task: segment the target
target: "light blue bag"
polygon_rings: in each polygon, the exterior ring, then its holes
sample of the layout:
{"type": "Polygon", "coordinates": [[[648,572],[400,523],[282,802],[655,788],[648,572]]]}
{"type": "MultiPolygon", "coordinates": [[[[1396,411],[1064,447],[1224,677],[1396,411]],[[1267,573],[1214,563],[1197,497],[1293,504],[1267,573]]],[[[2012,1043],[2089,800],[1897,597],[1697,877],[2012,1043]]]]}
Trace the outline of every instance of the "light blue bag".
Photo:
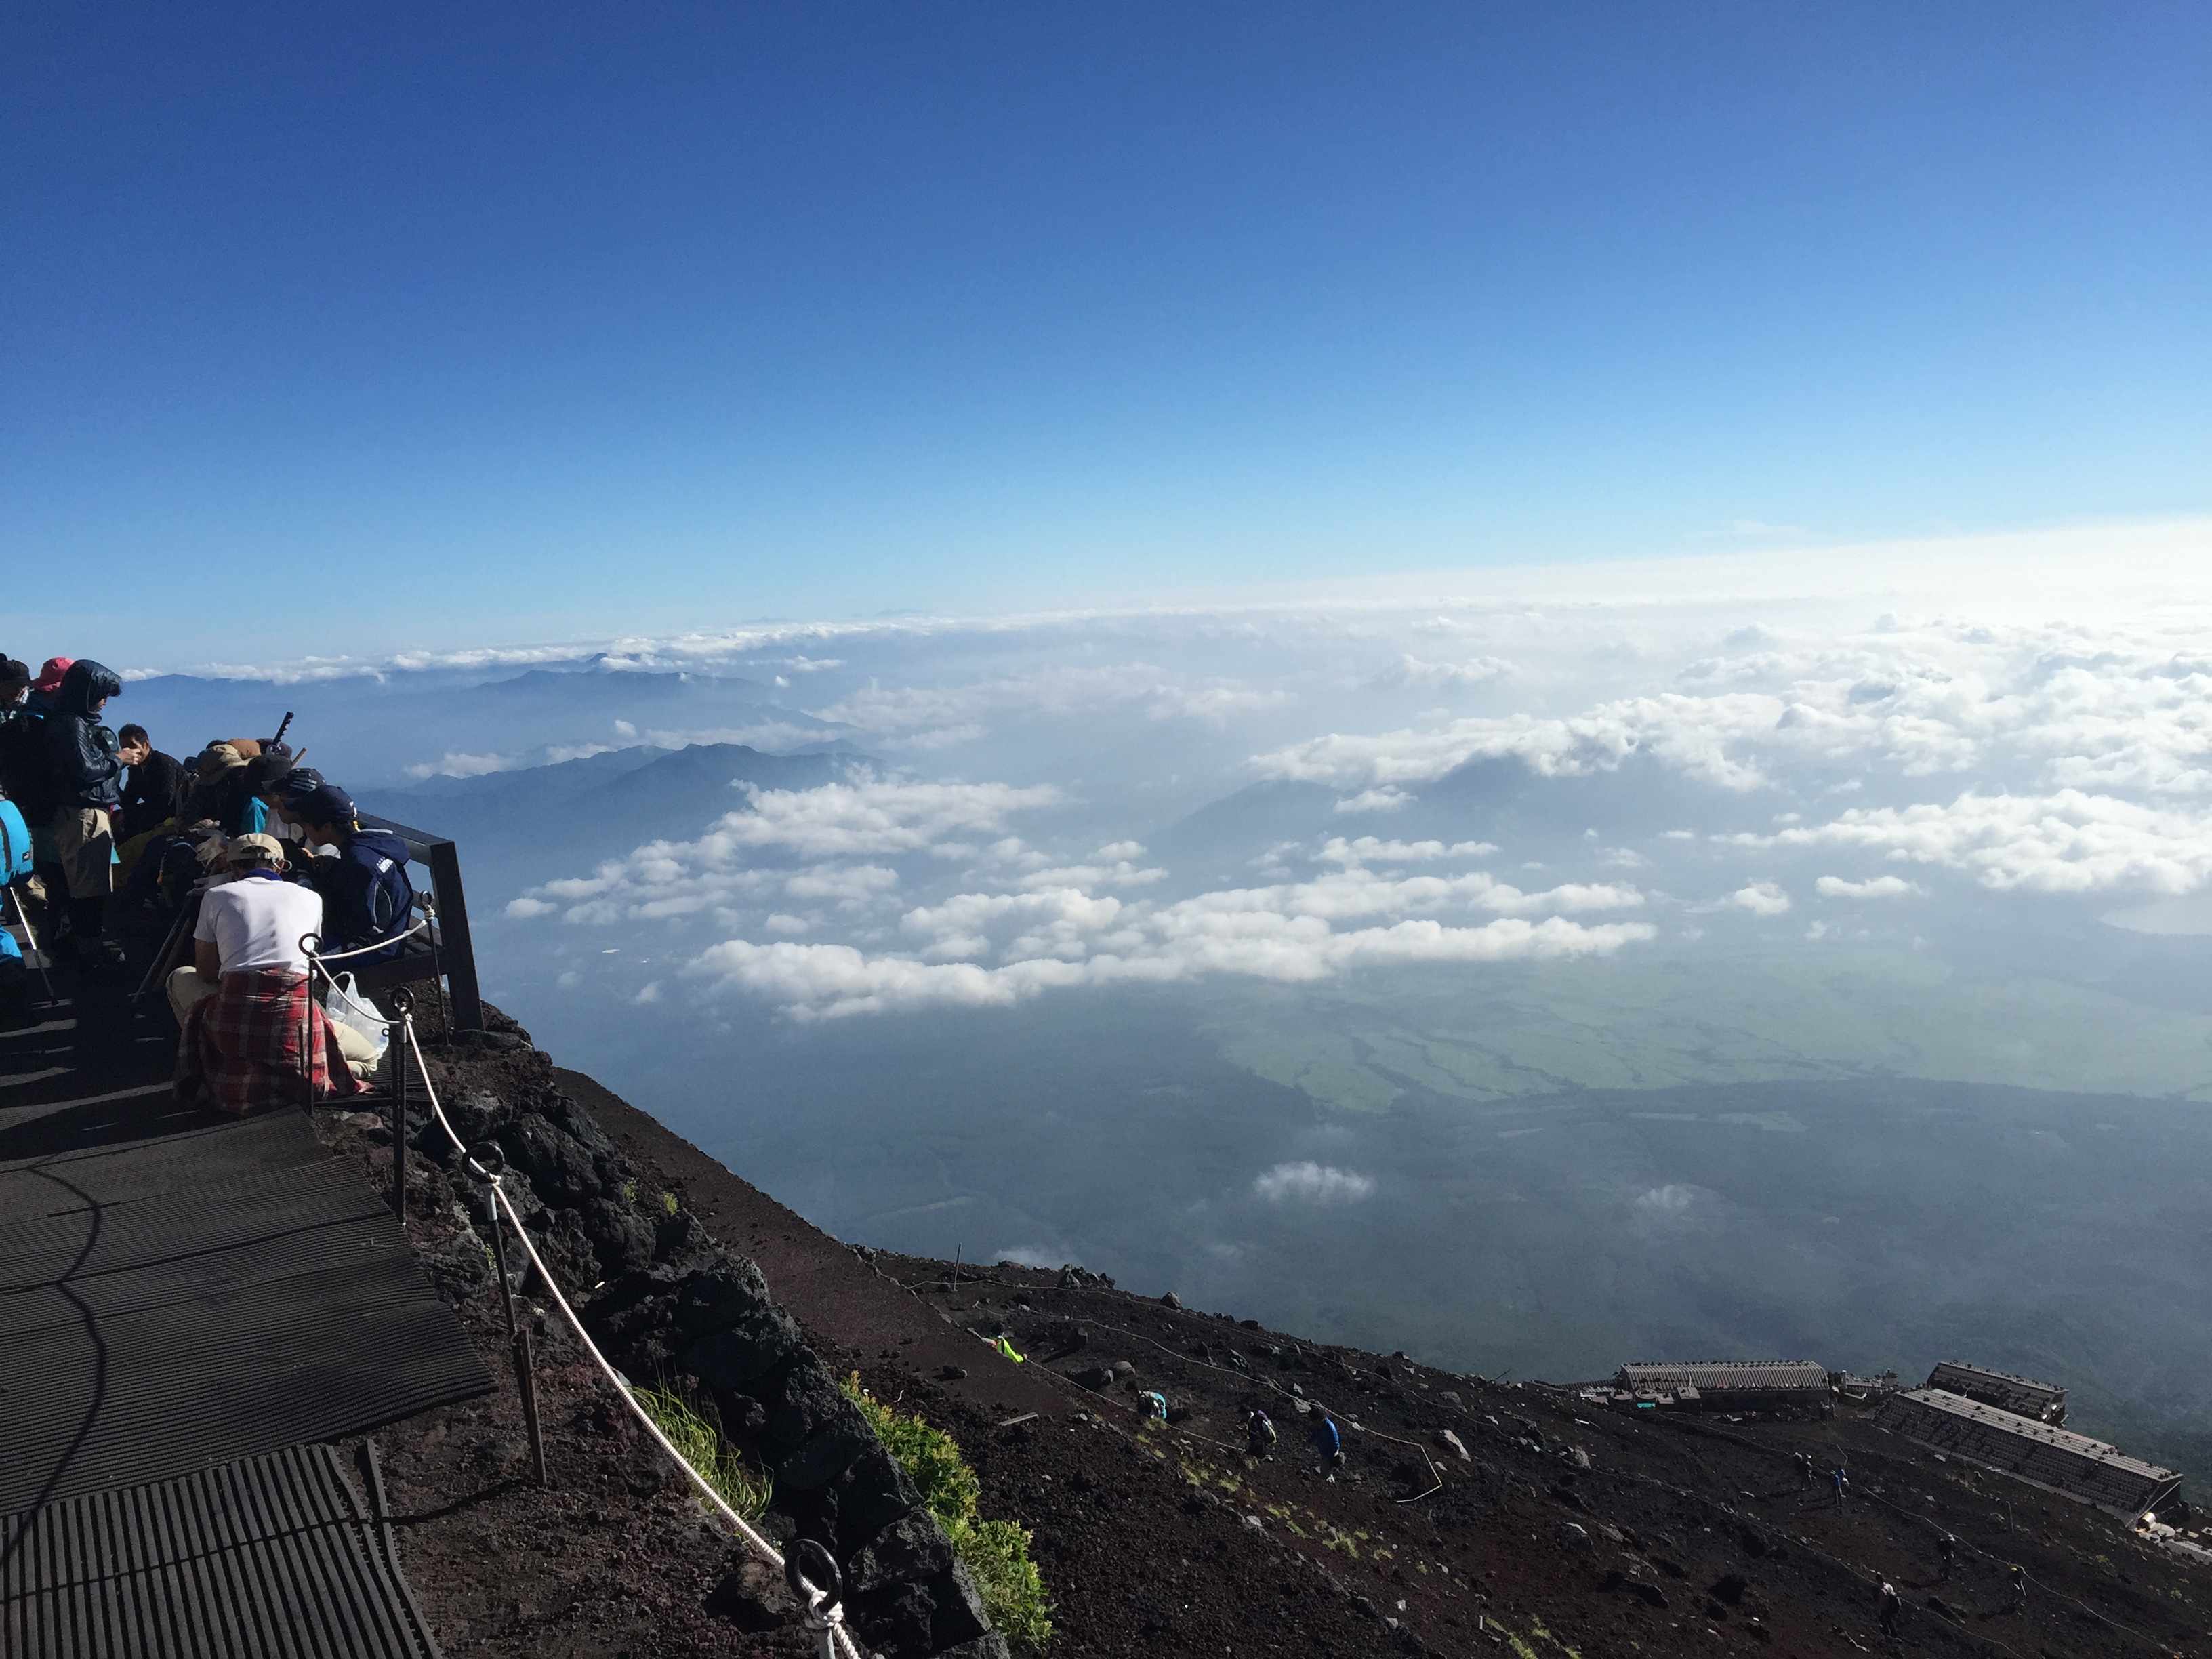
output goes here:
{"type": "Polygon", "coordinates": [[[11,801],[0,799],[0,854],[4,854],[4,863],[0,863],[0,885],[9,885],[27,878],[32,873],[33,859],[31,835],[19,808],[11,801]]]}

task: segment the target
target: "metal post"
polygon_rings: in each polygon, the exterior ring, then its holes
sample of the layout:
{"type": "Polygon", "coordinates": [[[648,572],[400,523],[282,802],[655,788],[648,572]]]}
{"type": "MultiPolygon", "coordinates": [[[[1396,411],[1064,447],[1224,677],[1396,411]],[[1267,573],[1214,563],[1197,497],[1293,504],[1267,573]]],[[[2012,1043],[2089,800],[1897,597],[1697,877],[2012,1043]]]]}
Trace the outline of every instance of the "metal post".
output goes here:
{"type": "Polygon", "coordinates": [[[457,850],[450,841],[432,845],[428,854],[438,909],[438,926],[452,1000],[453,1030],[481,1030],[484,1020],[457,850]]]}
{"type": "Polygon", "coordinates": [[[393,1176],[391,1200],[395,1216],[404,1227],[406,1218],[407,1126],[408,1067],[413,1044],[406,1039],[411,1026],[412,996],[404,987],[389,993],[386,1000],[401,1022],[400,1040],[396,1043],[387,1041],[386,1053],[393,1056],[392,1127],[393,1176]]]}
{"type": "Polygon", "coordinates": [[[492,1236],[495,1267],[502,1295],[502,1302],[531,1453],[534,1481],[542,1488],[549,1485],[534,1375],[534,1358],[528,1328],[518,1321],[504,1245],[504,1227],[499,1203],[489,1182],[484,1190],[485,1216],[492,1236]]]}

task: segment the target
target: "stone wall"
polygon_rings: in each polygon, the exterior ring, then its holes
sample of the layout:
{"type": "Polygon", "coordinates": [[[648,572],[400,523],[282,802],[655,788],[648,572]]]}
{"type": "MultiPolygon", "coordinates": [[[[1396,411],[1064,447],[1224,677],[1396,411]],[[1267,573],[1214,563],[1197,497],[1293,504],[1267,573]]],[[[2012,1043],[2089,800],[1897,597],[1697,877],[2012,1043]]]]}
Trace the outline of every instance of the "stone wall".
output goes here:
{"type": "MultiPolygon", "coordinates": [[[[586,1111],[554,1086],[550,1067],[528,1053],[496,1067],[499,1092],[447,1079],[447,1113],[470,1146],[496,1146],[507,1167],[501,1182],[595,1342],[624,1376],[642,1383],[689,1377],[715,1402],[726,1437],[775,1480],[771,1511],[761,1528],[780,1541],[810,1536],[828,1547],[844,1571],[848,1618],[865,1648],[899,1659],[1003,1659],[1008,1650],[990,1625],[975,1584],[916,1491],[750,1260],[716,1243],[691,1213],[641,1196],[618,1152],[586,1111]]],[[[480,1239],[466,1231],[453,1238],[428,1263],[443,1285],[461,1295],[489,1288],[480,1239]]],[[[743,1624],[773,1620],[777,1588],[740,1564],[712,1602],[743,1624]]],[[[410,1144],[453,1172],[459,1160],[435,1127],[410,1123],[410,1144]]]]}

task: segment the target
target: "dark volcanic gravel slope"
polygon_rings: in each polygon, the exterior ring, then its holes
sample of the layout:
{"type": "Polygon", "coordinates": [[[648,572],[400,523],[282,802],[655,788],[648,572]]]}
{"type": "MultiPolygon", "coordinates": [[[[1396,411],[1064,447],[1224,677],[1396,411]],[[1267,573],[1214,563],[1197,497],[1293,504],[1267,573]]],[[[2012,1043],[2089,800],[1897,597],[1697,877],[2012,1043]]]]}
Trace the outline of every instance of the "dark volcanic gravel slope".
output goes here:
{"type": "MultiPolygon", "coordinates": [[[[1581,1407],[1569,1391],[1456,1376],[1124,1294],[1087,1274],[917,1261],[842,1245],[580,1073],[557,1072],[558,1085],[594,1115],[646,1191],[671,1194],[726,1244],[752,1257],[824,1360],[955,1434],[981,1476],[983,1512],[1029,1526],[1055,1604],[1054,1656],[1484,1654],[1603,1656],[1746,1653],[1817,1656],[1902,1650],[2057,1658],[2212,1652],[2211,1579],[2088,1509],[1922,1451],[1846,1407],[1822,1423],[1632,1418],[1581,1407]],[[1126,1385],[1095,1391],[1073,1378],[1119,1360],[1175,1403],[1171,1425],[1143,1425],[1126,1385]],[[1331,1480],[1305,1447],[1299,1401],[1325,1402],[1346,1427],[1346,1466],[1331,1480]],[[1797,1452],[1853,1471],[1848,1507],[1800,1486],[1797,1452]],[[1243,1412],[1257,1402],[1283,1431],[1276,1456],[1256,1462],[1242,1451],[1243,1412]],[[1877,1632],[1875,1591],[1886,1576],[1905,1598],[1899,1638],[1877,1632]],[[1941,1579],[1932,1544],[1944,1528],[1962,1541],[1958,1571],[1941,1579]],[[2028,1607],[2014,1610],[2004,1574],[2015,1560],[2032,1576],[2028,1607]],[[1009,1363],[982,1340],[1003,1331],[1028,1360],[1009,1363]]],[[[521,1481],[521,1434],[502,1334],[488,1297],[468,1316],[501,1389],[489,1399],[411,1419],[380,1434],[407,1568],[449,1655],[738,1655],[803,1651],[795,1630],[747,1637],[701,1605],[728,1564],[729,1547],[653,1462],[557,1328],[540,1321],[554,1491],[521,1481]]],[[[434,1055],[441,1088],[542,1086],[542,1054],[434,1055]]],[[[429,1255],[445,1242],[452,1193],[427,1164],[415,1172],[414,1231],[429,1255]]],[[[388,1172],[374,1133],[331,1125],[332,1138],[388,1172]]]]}
{"type": "Polygon", "coordinates": [[[1067,1654],[1448,1652],[1839,1655],[1881,1650],[2049,1656],[2212,1653],[2212,1577],[2139,1541],[2110,1517],[1999,1476],[1936,1458],[1846,1407],[1824,1423],[1632,1419],[1582,1408],[1566,1390],[1462,1376],[1170,1307],[1061,1273],[1003,1264],[983,1270],[904,1258],[842,1246],[586,1078],[561,1074],[630,1158],[757,1261],[820,1348],[958,1437],[983,1478],[983,1509],[1033,1528],[1067,1654]],[[1142,1426],[1127,1391],[1092,1392],[1067,1376],[1118,1359],[1173,1401],[1182,1420],[1163,1429],[1142,1426]],[[1326,1403],[1347,1427],[1346,1473],[1328,1481],[1304,1443],[1299,1397],[1326,1403]],[[1853,1500],[1839,1513],[1824,1492],[1801,1489],[1797,1452],[1852,1470],[1853,1500]],[[1243,1411],[1256,1402],[1282,1431],[1277,1456],[1257,1465],[1242,1454],[1243,1411]],[[1876,1631],[1877,1590],[1886,1577],[1905,1597],[1899,1638],[1876,1631]],[[1948,1528],[1961,1543],[1956,1571],[1941,1579],[1933,1543],[1948,1528]],[[2026,1613],[2014,1611],[2005,1572],[2017,1560],[2033,1581],[2026,1613]],[[1009,1364],[979,1340],[1002,1329],[1030,1361],[1009,1364]]]}

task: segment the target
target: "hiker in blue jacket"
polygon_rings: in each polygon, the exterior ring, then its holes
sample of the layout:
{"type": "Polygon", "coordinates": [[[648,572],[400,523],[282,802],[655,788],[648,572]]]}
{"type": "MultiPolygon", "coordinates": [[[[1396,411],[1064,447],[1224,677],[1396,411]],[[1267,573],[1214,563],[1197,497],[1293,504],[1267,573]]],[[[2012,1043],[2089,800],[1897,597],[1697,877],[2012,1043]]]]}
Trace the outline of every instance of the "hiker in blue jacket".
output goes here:
{"type": "Polygon", "coordinates": [[[64,672],[42,732],[49,777],[60,799],[50,823],[53,842],[66,874],[71,929],[60,947],[74,954],[120,960],[120,948],[102,938],[107,899],[112,889],[115,848],[113,815],[119,811],[124,765],[116,733],[98,719],[108,700],[123,690],[119,675],[95,661],[77,659],[64,672]]]}
{"type": "Polygon", "coordinates": [[[1323,1411],[1310,1436],[1311,1444],[1322,1458],[1324,1465],[1332,1475],[1343,1466],[1344,1457],[1339,1430],[1328,1414],[1323,1411]]]}
{"type": "Polygon", "coordinates": [[[326,901],[323,951],[331,953],[392,941],[385,948],[351,958],[354,966],[390,959],[404,948],[398,937],[413,924],[414,890],[407,873],[408,852],[404,842],[391,831],[360,827],[354,802],[342,788],[301,768],[278,801],[281,817],[302,827],[313,844],[337,848],[335,858],[316,858],[311,877],[326,901]]]}

